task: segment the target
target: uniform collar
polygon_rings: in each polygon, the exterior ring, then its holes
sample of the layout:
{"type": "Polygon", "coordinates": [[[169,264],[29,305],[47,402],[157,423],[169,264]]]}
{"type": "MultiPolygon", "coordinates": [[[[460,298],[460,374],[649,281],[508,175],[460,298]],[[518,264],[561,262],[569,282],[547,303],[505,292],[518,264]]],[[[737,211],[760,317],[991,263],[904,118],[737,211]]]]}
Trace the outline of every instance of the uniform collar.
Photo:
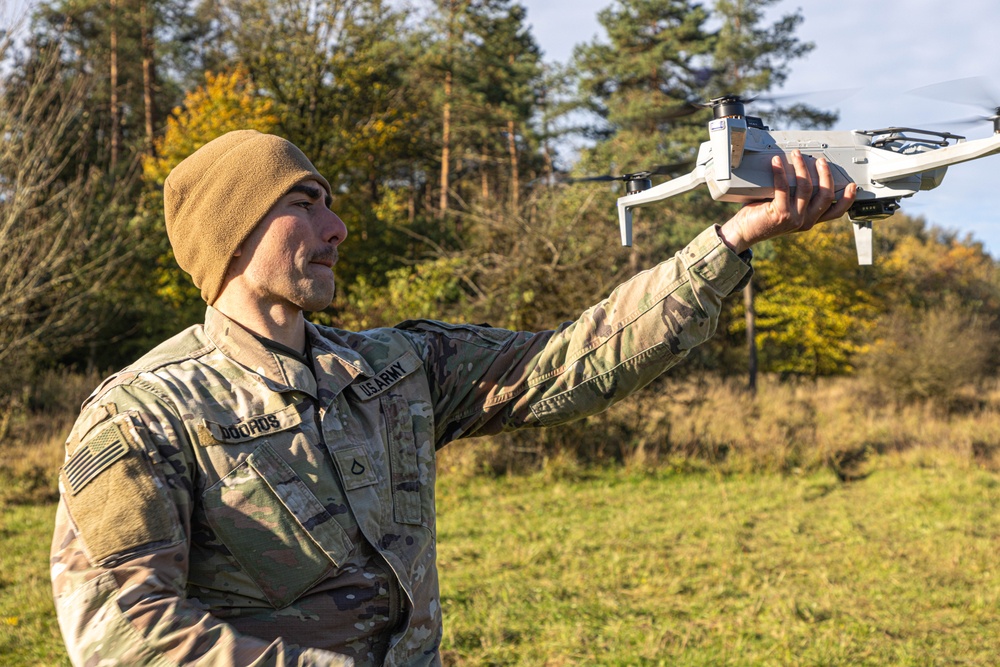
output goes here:
{"type": "Polygon", "coordinates": [[[226,357],[256,374],[273,391],[301,391],[315,398],[334,397],[338,394],[359,375],[371,376],[373,372],[363,358],[351,349],[321,335],[316,327],[310,323],[306,322],[306,333],[309,338],[314,366],[319,372],[319,382],[311,369],[297,360],[287,356],[274,353],[263,345],[247,330],[221,312],[209,306],[206,312],[204,329],[207,336],[226,357]]]}
{"type": "Polygon", "coordinates": [[[306,334],[309,340],[318,386],[318,397],[323,405],[340,393],[359,376],[371,377],[375,373],[365,359],[357,352],[349,347],[335,334],[329,330],[322,332],[313,324],[306,321],[306,334]]]}

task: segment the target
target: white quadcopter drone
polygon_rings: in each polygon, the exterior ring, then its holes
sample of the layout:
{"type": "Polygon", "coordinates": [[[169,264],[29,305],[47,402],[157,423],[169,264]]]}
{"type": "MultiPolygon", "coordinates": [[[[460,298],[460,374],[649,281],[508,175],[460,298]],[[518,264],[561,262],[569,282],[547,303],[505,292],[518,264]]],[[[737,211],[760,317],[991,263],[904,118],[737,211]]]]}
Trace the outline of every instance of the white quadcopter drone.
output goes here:
{"type": "Polygon", "coordinates": [[[863,131],[770,131],[759,118],[745,115],[745,101],[737,96],[723,96],[706,103],[713,109],[714,119],[709,122],[709,140],[701,144],[693,170],[687,175],[669,180],[654,187],[649,177],[660,171],[642,172],[612,178],[625,181],[627,194],[619,198],[617,204],[623,246],[632,246],[632,213],[634,208],[651,204],[706,184],[714,200],[742,203],[773,198],[772,156],[781,154],[790,173],[789,184],[795,184],[787,153],[798,149],[815,171],[815,159],[822,157],[828,160],[834,180],[835,197],[839,197],[848,183],[853,182],[858,186],[856,200],[848,214],[853,224],[859,264],[872,264],[872,221],[889,217],[898,209],[900,200],[922,190],[931,190],[941,184],[948,166],[1000,152],[1000,107],[982,119],[993,120],[994,132],[991,137],[969,141],[956,134],[900,127],[863,131]]]}

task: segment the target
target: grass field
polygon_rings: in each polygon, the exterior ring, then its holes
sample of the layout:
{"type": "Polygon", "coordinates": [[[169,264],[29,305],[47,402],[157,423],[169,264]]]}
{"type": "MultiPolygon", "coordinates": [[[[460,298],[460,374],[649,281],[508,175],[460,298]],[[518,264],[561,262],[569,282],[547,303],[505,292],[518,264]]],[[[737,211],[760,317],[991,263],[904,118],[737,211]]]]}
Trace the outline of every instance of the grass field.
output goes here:
{"type": "MultiPolygon", "coordinates": [[[[439,483],[441,580],[445,619],[444,662],[458,665],[996,665],[1000,654],[1000,476],[943,452],[909,452],[907,459],[883,457],[865,480],[843,485],[831,473],[722,475],[607,469],[593,472],[572,467],[516,477],[487,478],[445,474],[439,483]]],[[[0,665],[66,665],[48,593],[47,555],[54,505],[46,503],[4,506],[0,528],[0,665]]]]}
{"type": "Polygon", "coordinates": [[[571,480],[538,476],[440,485],[440,561],[447,665],[997,665],[1000,654],[1000,514],[1000,476],[933,459],[933,454],[914,464],[884,467],[864,481],[843,485],[830,473],[817,473],[801,478],[767,474],[728,477],[604,472],[571,480]]]}

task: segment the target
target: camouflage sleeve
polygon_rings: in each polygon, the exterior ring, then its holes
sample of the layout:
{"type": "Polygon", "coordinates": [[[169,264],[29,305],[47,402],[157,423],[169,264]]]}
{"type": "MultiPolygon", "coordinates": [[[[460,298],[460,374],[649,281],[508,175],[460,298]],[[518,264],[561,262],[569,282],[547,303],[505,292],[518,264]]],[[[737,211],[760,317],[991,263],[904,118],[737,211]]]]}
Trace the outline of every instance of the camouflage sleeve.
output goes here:
{"type": "Polygon", "coordinates": [[[456,438],[494,433],[517,428],[560,424],[602,411],[650,382],[715,333],[723,298],[745,284],[753,269],[722,243],[714,226],[706,230],[672,258],[618,286],[608,298],[554,331],[531,333],[421,321],[402,323],[424,360],[431,385],[439,447],[456,438]]]}
{"type": "Polygon", "coordinates": [[[112,388],[99,402],[86,408],[74,427],[67,443],[67,460],[60,472],[60,494],[51,557],[51,574],[57,617],[73,665],[176,665],[194,663],[223,666],[250,665],[351,665],[351,660],[325,651],[307,649],[239,634],[185,596],[189,554],[194,466],[187,449],[180,444],[185,437],[181,421],[155,397],[130,385],[112,388]]]}

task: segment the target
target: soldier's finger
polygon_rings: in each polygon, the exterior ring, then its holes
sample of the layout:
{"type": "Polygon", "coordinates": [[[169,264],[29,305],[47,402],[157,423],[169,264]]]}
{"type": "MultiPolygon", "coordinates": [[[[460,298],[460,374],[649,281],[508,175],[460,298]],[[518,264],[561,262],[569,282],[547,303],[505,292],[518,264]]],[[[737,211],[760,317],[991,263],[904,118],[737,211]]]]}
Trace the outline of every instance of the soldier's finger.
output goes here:
{"type": "Polygon", "coordinates": [[[824,217],[834,201],[834,183],[830,166],[826,159],[821,158],[816,161],[816,166],[819,183],[811,200],[800,231],[805,231],[811,228],[824,217]]]}
{"type": "Polygon", "coordinates": [[[784,161],[781,155],[775,155],[771,160],[774,188],[774,195],[772,204],[776,213],[780,215],[786,215],[790,211],[789,202],[790,197],[788,180],[786,175],[784,161]]]}
{"type": "Polygon", "coordinates": [[[801,223],[808,210],[813,194],[813,188],[811,175],[802,154],[799,150],[792,151],[792,163],[795,175],[796,185],[795,205],[798,216],[797,224],[801,223]]]}
{"type": "Polygon", "coordinates": [[[855,201],[857,190],[857,185],[853,183],[849,183],[845,188],[842,197],[832,205],[820,219],[820,221],[825,221],[837,219],[846,214],[855,201]]]}

